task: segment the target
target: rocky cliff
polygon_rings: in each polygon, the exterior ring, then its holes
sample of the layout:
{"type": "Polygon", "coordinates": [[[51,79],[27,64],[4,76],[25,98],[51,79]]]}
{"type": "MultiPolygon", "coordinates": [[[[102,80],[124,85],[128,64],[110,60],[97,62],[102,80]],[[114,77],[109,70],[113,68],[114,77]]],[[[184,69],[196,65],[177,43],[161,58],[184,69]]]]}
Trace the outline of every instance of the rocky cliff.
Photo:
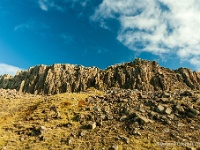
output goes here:
{"type": "Polygon", "coordinates": [[[39,94],[52,94],[68,92],[77,92],[84,91],[89,88],[93,87],[99,90],[105,90],[110,88],[115,87],[126,89],[136,89],[146,91],[170,90],[179,89],[200,89],[200,72],[193,72],[187,68],[180,68],[176,70],[172,70],[159,66],[157,62],[137,59],[132,62],[116,65],[111,66],[104,70],[102,70],[96,67],[86,67],[79,65],[56,64],[49,66],[42,65],[38,66],[32,67],[28,70],[19,72],[14,76],[6,75],[0,76],[0,88],[9,89],[15,89],[21,92],[25,92],[39,94]]]}

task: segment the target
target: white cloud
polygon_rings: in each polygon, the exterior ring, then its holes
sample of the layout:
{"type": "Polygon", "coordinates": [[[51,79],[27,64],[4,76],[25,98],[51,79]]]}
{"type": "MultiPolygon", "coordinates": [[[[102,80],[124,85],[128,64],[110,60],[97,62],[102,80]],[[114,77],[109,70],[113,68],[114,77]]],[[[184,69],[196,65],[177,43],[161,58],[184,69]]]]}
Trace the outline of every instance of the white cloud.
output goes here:
{"type": "Polygon", "coordinates": [[[74,41],[74,36],[73,36],[69,34],[64,33],[59,36],[64,40],[65,45],[66,44],[70,43],[74,41]]]}
{"type": "Polygon", "coordinates": [[[2,63],[0,63],[0,75],[7,74],[14,75],[18,72],[16,71],[24,70],[15,66],[10,65],[2,63]]]}
{"type": "Polygon", "coordinates": [[[19,31],[19,30],[23,31],[30,28],[30,25],[28,24],[19,24],[18,26],[17,24],[14,28],[14,31],[19,31]]]}
{"type": "Polygon", "coordinates": [[[61,6],[57,4],[56,5],[56,0],[39,0],[38,2],[39,6],[43,11],[47,11],[52,8],[53,8],[59,11],[64,11],[64,8],[61,6]]]}
{"type": "Polygon", "coordinates": [[[77,6],[78,5],[79,5],[84,8],[87,7],[90,1],[91,0],[38,0],[39,7],[44,11],[50,11],[48,10],[53,9],[63,12],[65,11],[67,5],[73,8],[77,6]]]}
{"type": "Polygon", "coordinates": [[[192,64],[197,67],[200,67],[200,18],[199,20],[200,12],[200,0],[181,0],[177,1],[171,0],[119,0],[103,0],[103,1],[96,10],[94,16],[93,14],[92,19],[100,22],[105,21],[109,19],[114,19],[119,21],[121,27],[119,28],[117,39],[126,46],[130,49],[139,52],[150,52],[157,55],[162,55],[166,53],[172,53],[177,55],[181,60],[190,62],[192,64]]]}
{"type": "Polygon", "coordinates": [[[196,70],[200,71],[200,58],[196,57],[193,57],[193,58],[189,60],[192,65],[196,66],[196,70]]]}
{"type": "Polygon", "coordinates": [[[48,11],[48,3],[45,3],[48,1],[44,0],[39,0],[39,2],[38,2],[41,9],[45,11],[48,11]]]}
{"type": "Polygon", "coordinates": [[[20,24],[15,26],[14,29],[14,31],[22,31],[23,32],[27,30],[37,30],[35,31],[40,30],[46,30],[50,28],[50,27],[41,22],[39,22],[32,20],[30,20],[25,23],[20,24]]]}

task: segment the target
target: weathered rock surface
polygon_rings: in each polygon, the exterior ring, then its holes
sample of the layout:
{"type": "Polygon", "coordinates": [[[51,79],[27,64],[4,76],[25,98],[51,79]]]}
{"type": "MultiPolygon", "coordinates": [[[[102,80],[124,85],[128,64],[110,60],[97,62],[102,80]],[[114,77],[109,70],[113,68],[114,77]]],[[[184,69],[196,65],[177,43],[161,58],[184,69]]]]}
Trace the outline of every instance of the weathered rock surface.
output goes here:
{"type": "MultiPolygon", "coordinates": [[[[167,68],[160,67],[157,62],[153,61],[154,62],[138,59],[137,59],[132,62],[117,65],[109,66],[106,70],[102,70],[96,67],[84,67],[80,65],[56,64],[49,66],[42,65],[38,66],[32,67],[28,70],[19,72],[14,76],[6,75],[0,76],[0,88],[11,89],[15,89],[21,92],[26,92],[34,94],[52,94],[68,92],[77,92],[84,91],[89,88],[93,87],[99,90],[106,90],[112,87],[116,87],[126,89],[136,89],[146,91],[158,91],[160,90],[165,91],[170,91],[176,89],[200,89],[200,72],[193,72],[189,69],[185,68],[181,68],[173,71],[167,68]]],[[[163,93],[163,97],[170,97],[169,93],[163,93]]],[[[185,94],[192,94],[190,93],[182,93],[185,94]]],[[[140,95],[144,97],[145,99],[145,95],[140,95]]]]}

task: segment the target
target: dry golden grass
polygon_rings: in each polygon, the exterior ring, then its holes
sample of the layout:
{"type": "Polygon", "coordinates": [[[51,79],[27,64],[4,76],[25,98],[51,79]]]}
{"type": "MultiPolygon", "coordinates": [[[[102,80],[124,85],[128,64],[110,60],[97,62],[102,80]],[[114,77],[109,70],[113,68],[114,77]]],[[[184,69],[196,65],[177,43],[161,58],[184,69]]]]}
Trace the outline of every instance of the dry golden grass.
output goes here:
{"type": "MultiPolygon", "coordinates": [[[[107,131],[107,129],[99,129],[87,131],[87,138],[75,138],[76,140],[72,142],[73,144],[69,145],[61,141],[64,140],[73,133],[75,135],[79,134],[80,128],[80,122],[74,120],[75,114],[85,114],[88,112],[86,110],[82,111],[82,108],[87,107],[86,99],[92,95],[103,95],[103,92],[98,91],[94,89],[90,89],[89,92],[75,93],[67,93],[49,96],[44,96],[24,95],[18,99],[4,99],[0,98],[0,149],[5,147],[9,150],[22,150],[26,149],[33,150],[58,150],[75,149],[79,150],[96,148],[97,149],[102,149],[104,146],[107,147],[111,145],[102,145],[102,139],[107,140],[112,142],[116,138],[116,134],[114,131],[110,130],[106,137],[102,137],[101,132],[107,131]],[[45,140],[41,140],[36,136],[31,135],[33,128],[37,129],[41,127],[41,126],[45,126],[46,130],[44,134],[45,140]],[[55,108],[60,114],[60,118],[55,119],[56,115],[55,111],[50,111],[50,108],[55,108]],[[45,119],[50,119],[46,122],[45,119]],[[67,127],[69,123],[71,126],[67,127]]],[[[119,150],[130,150],[134,149],[138,150],[153,149],[157,150],[162,148],[155,144],[157,143],[150,143],[151,139],[145,138],[135,138],[134,136],[130,136],[129,138],[132,144],[125,144],[122,142],[118,142],[119,150]]],[[[118,129],[119,134],[125,134],[124,130],[118,129]]]]}

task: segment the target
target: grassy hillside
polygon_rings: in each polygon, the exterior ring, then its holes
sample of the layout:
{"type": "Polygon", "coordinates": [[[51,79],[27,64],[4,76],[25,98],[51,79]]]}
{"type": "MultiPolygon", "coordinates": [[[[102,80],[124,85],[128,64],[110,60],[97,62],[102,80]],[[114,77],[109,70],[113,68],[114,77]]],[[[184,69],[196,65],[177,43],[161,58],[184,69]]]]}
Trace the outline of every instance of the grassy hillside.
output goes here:
{"type": "MultiPolygon", "coordinates": [[[[96,106],[97,103],[90,103],[89,99],[97,96],[100,100],[105,93],[91,89],[86,92],[80,93],[67,93],[48,96],[22,94],[16,97],[0,97],[0,149],[13,150],[22,150],[26,149],[35,150],[58,150],[75,149],[79,150],[94,149],[106,149],[121,150],[134,149],[138,150],[147,149],[163,149],[156,141],[154,137],[159,136],[152,133],[148,134],[144,133],[143,136],[138,135],[129,135],[122,123],[114,120],[112,121],[104,121],[102,126],[95,123],[92,115],[94,113],[93,109],[99,109],[99,106],[96,106]]],[[[165,147],[165,149],[182,149],[183,147],[172,146],[170,147],[165,147]]],[[[164,125],[162,125],[155,123],[155,127],[160,128],[164,128],[164,125]]]]}

